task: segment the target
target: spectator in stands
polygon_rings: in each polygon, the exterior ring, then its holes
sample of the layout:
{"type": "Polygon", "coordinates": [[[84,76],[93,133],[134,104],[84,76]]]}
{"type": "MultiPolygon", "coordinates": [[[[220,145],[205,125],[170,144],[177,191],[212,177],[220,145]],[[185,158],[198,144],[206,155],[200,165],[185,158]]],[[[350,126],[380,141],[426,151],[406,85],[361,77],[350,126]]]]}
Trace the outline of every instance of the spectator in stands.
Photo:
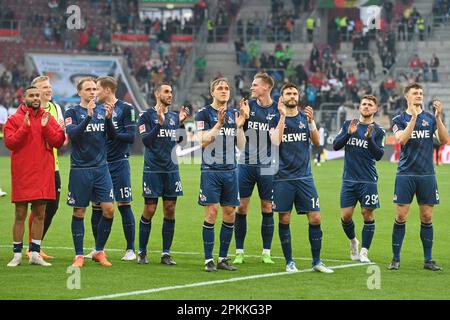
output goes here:
{"type": "Polygon", "coordinates": [[[396,87],[396,81],[392,74],[389,74],[389,75],[385,81],[384,83],[384,87],[388,95],[388,97],[392,95],[393,94],[396,87]]]}
{"type": "Polygon", "coordinates": [[[419,54],[415,54],[411,60],[409,64],[409,68],[413,73],[414,77],[416,77],[417,78],[423,67],[423,65],[421,60],[418,55],[419,54]]]}
{"type": "Polygon", "coordinates": [[[415,27],[415,22],[413,18],[411,17],[410,17],[407,22],[406,29],[407,27],[407,37],[408,41],[411,41],[414,35],[415,27]]]}
{"type": "Polygon", "coordinates": [[[48,43],[50,43],[53,39],[53,31],[50,26],[50,23],[47,22],[44,27],[43,33],[44,31],[44,36],[48,43]]]}
{"type": "Polygon", "coordinates": [[[313,37],[315,26],[315,19],[311,16],[306,19],[306,26],[307,32],[308,42],[313,42],[313,37]]]}
{"type": "Polygon", "coordinates": [[[361,59],[357,61],[358,76],[358,83],[360,84],[364,81],[365,81],[366,70],[366,66],[362,58],[361,59]]]}
{"type": "Polygon", "coordinates": [[[204,77],[206,66],[206,60],[204,56],[200,56],[195,60],[196,74],[196,78],[198,82],[202,82],[204,81],[204,77]]]}
{"type": "Polygon", "coordinates": [[[371,54],[368,54],[366,60],[366,65],[368,72],[368,77],[369,81],[370,81],[374,80],[376,76],[375,73],[375,62],[371,54]]]}
{"type": "Polygon", "coordinates": [[[241,38],[237,38],[234,42],[236,58],[236,64],[239,64],[239,55],[241,50],[244,45],[242,40],[241,38]]]}
{"type": "Polygon", "coordinates": [[[440,63],[438,58],[434,52],[431,60],[429,66],[431,68],[432,76],[432,82],[438,82],[438,77],[437,68],[438,68],[440,63]]]}
{"type": "Polygon", "coordinates": [[[297,80],[296,82],[301,86],[306,86],[308,82],[308,76],[304,68],[303,64],[300,64],[295,67],[296,79],[297,80]]]}
{"type": "Polygon", "coordinates": [[[312,85],[308,85],[306,89],[306,92],[307,104],[313,108],[317,107],[316,106],[316,100],[318,91],[316,87],[312,85]]]}
{"type": "Polygon", "coordinates": [[[423,61],[422,68],[422,78],[423,82],[428,82],[429,80],[429,64],[425,61],[423,61]]]}

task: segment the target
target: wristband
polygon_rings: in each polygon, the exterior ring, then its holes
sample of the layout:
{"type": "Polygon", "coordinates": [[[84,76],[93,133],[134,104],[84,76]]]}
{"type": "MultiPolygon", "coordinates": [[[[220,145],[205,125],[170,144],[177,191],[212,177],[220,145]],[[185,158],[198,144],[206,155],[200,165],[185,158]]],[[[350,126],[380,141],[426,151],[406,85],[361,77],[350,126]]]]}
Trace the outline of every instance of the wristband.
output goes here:
{"type": "Polygon", "coordinates": [[[309,123],[308,126],[310,131],[314,131],[318,129],[317,128],[316,125],[314,121],[311,122],[313,123],[309,123]]]}

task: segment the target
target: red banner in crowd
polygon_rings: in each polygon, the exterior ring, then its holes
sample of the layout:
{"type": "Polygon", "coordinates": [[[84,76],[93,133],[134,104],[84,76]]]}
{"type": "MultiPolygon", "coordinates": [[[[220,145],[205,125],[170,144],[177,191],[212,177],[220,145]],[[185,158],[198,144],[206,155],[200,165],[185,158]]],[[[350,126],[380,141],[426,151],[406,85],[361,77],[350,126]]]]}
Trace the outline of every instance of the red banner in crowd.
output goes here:
{"type": "Polygon", "coordinates": [[[4,29],[0,29],[0,37],[19,37],[19,32],[18,30],[4,29]]]}

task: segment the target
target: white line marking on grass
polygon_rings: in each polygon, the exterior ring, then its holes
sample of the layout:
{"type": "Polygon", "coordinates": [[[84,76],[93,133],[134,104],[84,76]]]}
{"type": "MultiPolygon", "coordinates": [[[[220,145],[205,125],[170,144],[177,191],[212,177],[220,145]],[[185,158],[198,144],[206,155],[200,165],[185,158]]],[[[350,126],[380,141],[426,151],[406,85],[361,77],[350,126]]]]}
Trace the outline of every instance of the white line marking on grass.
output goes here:
{"type": "MultiPolygon", "coordinates": [[[[154,293],[158,292],[189,288],[205,286],[243,281],[257,279],[261,278],[265,278],[296,274],[289,272],[281,272],[277,273],[268,273],[242,277],[238,277],[229,279],[210,281],[201,282],[182,285],[170,286],[150,289],[134,291],[109,295],[97,296],[79,299],[80,300],[93,300],[112,299],[122,297],[154,293]]],[[[341,265],[330,267],[328,268],[333,269],[340,269],[353,267],[362,266],[374,265],[376,263],[355,263],[353,264],[341,265]]],[[[313,272],[312,268],[299,270],[299,271],[295,273],[300,273],[313,272]]]]}
{"type": "MultiPolygon", "coordinates": [[[[171,251],[172,254],[191,255],[203,255],[204,253],[184,251],[171,251]]],[[[74,247],[58,247],[42,246],[42,249],[61,250],[74,250],[74,247]]],[[[350,263],[353,261],[347,260],[325,259],[321,259],[322,261],[335,262],[350,263]]],[[[125,252],[125,250],[123,249],[105,248],[105,252],[125,252]]],[[[299,260],[312,261],[312,258],[300,257],[293,257],[294,260],[299,260]]],[[[245,255],[246,257],[255,258],[261,258],[261,255],[245,255]]],[[[272,256],[273,259],[286,259],[282,256],[272,256]]],[[[0,248],[11,248],[11,245],[0,245],[0,248]]],[[[86,252],[91,252],[94,248],[85,248],[86,252]]],[[[155,251],[147,251],[150,253],[161,253],[161,251],[155,251]]],[[[234,256],[234,254],[229,254],[229,256],[234,256]]]]}

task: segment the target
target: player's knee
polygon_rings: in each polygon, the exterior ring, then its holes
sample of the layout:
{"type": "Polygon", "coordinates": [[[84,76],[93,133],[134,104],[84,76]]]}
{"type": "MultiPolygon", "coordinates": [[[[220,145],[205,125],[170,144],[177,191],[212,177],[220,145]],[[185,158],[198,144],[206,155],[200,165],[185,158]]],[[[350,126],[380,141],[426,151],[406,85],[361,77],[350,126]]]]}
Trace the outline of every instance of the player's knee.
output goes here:
{"type": "Polygon", "coordinates": [[[289,224],[290,222],[290,214],[288,213],[280,213],[279,216],[279,223],[284,224],[289,224]]]}
{"type": "Polygon", "coordinates": [[[243,201],[245,202],[240,202],[242,203],[238,206],[237,211],[239,214],[243,215],[247,215],[248,211],[248,201],[243,201]]]}
{"type": "Polygon", "coordinates": [[[261,204],[262,212],[267,213],[271,213],[272,211],[272,203],[268,201],[261,201],[261,204]]]}
{"type": "Polygon", "coordinates": [[[102,207],[103,216],[109,219],[112,219],[114,216],[114,207],[113,205],[108,206],[110,205],[107,206],[103,208],[102,207]]]}
{"type": "Polygon", "coordinates": [[[235,219],[235,214],[234,210],[230,211],[224,211],[223,214],[223,221],[229,223],[234,223],[235,219]]]}
{"type": "Polygon", "coordinates": [[[216,206],[207,206],[205,209],[205,220],[206,222],[214,224],[215,222],[217,217],[218,209],[216,206]]]}
{"type": "Polygon", "coordinates": [[[27,215],[27,213],[25,212],[17,212],[16,210],[15,215],[15,221],[20,223],[24,223],[26,219],[27,215]]]}
{"type": "Polygon", "coordinates": [[[73,214],[74,217],[81,219],[83,219],[85,215],[85,209],[77,208],[78,209],[74,209],[73,214]]]}
{"type": "Polygon", "coordinates": [[[33,212],[33,221],[37,221],[42,222],[44,220],[45,216],[45,212],[40,212],[36,211],[38,212],[33,212]]]}
{"type": "Polygon", "coordinates": [[[420,220],[421,220],[421,223],[426,224],[431,224],[432,222],[432,217],[430,216],[423,217],[423,215],[420,220]]]}
{"type": "Polygon", "coordinates": [[[352,219],[353,213],[351,212],[342,212],[341,214],[341,218],[344,223],[347,223],[351,221],[352,219]]]}
{"type": "Polygon", "coordinates": [[[164,208],[164,217],[167,219],[173,220],[175,217],[175,206],[173,205],[169,205],[164,208]]]}
{"type": "Polygon", "coordinates": [[[312,214],[311,216],[310,214],[309,220],[309,224],[313,225],[317,225],[321,224],[321,218],[320,214],[312,214]]]}
{"type": "Polygon", "coordinates": [[[370,210],[364,209],[363,208],[362,213],[364,221],[373,221],[374,219],[374,210],[370,210]]]}

